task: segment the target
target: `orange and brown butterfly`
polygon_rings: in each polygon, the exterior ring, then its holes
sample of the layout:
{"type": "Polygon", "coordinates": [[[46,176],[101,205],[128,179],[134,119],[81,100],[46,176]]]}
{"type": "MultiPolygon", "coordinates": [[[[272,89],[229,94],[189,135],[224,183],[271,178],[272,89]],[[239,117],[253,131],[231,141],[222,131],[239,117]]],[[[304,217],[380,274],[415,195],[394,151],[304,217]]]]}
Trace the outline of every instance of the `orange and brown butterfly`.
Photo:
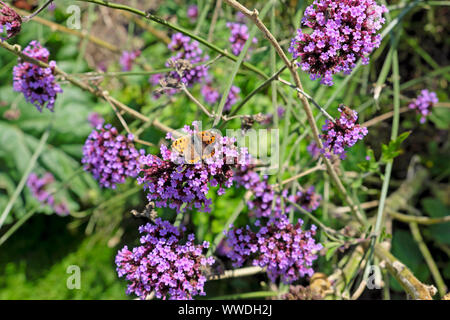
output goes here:
{"type": "Polygon", "coordinates": [[[186,162],[190,164],[196,163],[202,159],[211,158],[214,154],[214,143],[218,141],[219,134],[211,130],[207,130],[184,136],[177,139],[172,143],[172,149],[184,156],[186,162]]]}

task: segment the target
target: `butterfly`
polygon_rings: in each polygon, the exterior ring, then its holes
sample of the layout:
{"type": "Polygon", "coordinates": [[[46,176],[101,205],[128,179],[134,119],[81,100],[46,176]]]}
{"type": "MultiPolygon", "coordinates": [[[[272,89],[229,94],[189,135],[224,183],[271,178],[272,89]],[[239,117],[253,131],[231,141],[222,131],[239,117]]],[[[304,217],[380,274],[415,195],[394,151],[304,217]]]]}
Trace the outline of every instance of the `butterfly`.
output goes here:
{"type": "Polygon", "coordinates": [[[211,130],[194,133],[191,135],[187,135],[179,138],[172,143],[172,149],[183,155],[187,163],[192,164],[196,163],[202,159],[210,158],[215,154],[214,145],[218,140],[219,135],[211,130]]]}

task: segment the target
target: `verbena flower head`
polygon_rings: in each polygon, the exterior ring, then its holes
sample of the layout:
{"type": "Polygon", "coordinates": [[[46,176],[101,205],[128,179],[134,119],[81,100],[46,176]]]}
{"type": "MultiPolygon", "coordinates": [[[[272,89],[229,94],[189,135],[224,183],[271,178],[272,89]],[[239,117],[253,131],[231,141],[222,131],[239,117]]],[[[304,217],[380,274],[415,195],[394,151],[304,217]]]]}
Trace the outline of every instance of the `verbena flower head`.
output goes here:
{"type": "MultiPolygon", "coordinates": [[[[169,43],[168,47],[171,51],[176,52],[176,55],[171,58],[174,62],[175,61],[182,59],[189,61],[193,65],[208,60],[209,56],[202,56],[203,52],[199,45],[198,41],[193,41],[190,37],[186,36],[181,33],[177,33],[172,36],[171,44],[169,43]]],[[[184,83],[189,87],[196,83],[201,82],[208,74],[208,67],[203,65],[198,66],[193,66],[192,69],[185,71],[180,80],[184,83]]],[[[172,77],[179,77],[175,72],[171,72],[172,77]]]]}
{"type": "MultiPolygon", "coordinates": [[[[315,190],[314,186],[312,186],[305,190],[300,190],[294,195],[289,196],[288,199],[293,202],[297,204],[304,209],[309,212],[316,210],[319,206],[322,199],[321,195],[317,194],[315,190]]],[[[295,210],[295,207],[291,207],[293,208],[288,209],[288,211],[293,210],[295,210]]]]}
{"type": "MultiPolygon", "coordinates": [[[[172,37],[171,41],[168,45],[169,50],[177,53],[166,62],[166,67],[174,67],[179,70],[170,72],[167,74],[157,74],[153,75],[149,78],[149,82],[154,85],[162,84],[163,92],[168,95],[174,95],[179,89],[179,87],[174,87],[172,82],[178,82],[177,85],[182,83],[188,87],[192,86],[196,83],[200,83],[207,79],[208,79],[208,67],[205,65],[194,65],[208,60],[210,58],[206,55],[202,56],[203,52],[199,46],[198,42],[193,40],[188,36],[186,36],[181,33],[174,33],[172,37]],[[172,84],[168,86],[163,84],[168,78],[172,84]]],[[[157,92],[153,97],[157,99],[161,96],[161,92],[157,92]]]]}
{"type": "Polygon", "coordinates": [[[301,69],[309,73],[312,80],[321,78],[321,83],[329,86],[333,85],[333,75],[342,71],[348,75],[355,66],[357,59],[361,58],[363,63],[367,64],[369,60],[368,55],[381,44],[381,36],[377,32],[386,21],[381,15],[389,10],[383,5],[379,7],[374,0],[315,0],[312,5],[308,6],[301,23],[312,30],[309,34],[298,29],[297,34],[292,40],[289,50],[293,55],[293,59],[302,58],[298,64],[301,69]]]}
{"type": "Polygon", "coordinates": [[[31,63],[27,62],[22,62],[19,57],[19,64],[13,68],[13,87],[15,91],[19,91],[23,93],[27,102],[32,103],[41,112],[45,105],[49,110],[53,111],[57,94],[62,92],[62,90],[55,80],[54,73],[54,69],[57,64],[53,61],[48,62],[49,56],[49,51],[36,41],[31,41],[29,45],[23,50],[23,53],[28,56],[49,64],[49,68],[42,68],[31,63]]]}
{"type": "Polygon", "coordinates": [[[430,92],[429,90],[425,89],[421,91],[421,92],[409,105],[410,110],[411,109],[415,109],[417,114],[421,115],[420,122],[420,123],[424,123],[426,121],[426,117],[429,115],[434,104],[438,103],[438,99],[436,93],[434,92],[430,92]]]}
{"type": "Polygon", "coordinates": [[[197,5],[193,5],[189,6],[187,11],[187,15],[191,22],[193,23],[197,20],[198,16],[198,9],[197,5]]]}
{"type": "Polygon", "coordinates": [[[338,109],[341,113],[340,117],[333,122],[328,119],[322,129],[325,133],[321,135],[323,141],[324,147],[321,151],[327,158],[331,158],[331,153],[340,156],[341,159],[345,159],[346,154],[345,152],[345,148],[353,146],[358,140],[362,140],[368,133],[367,127],[362,127],[358,124],[356,124],[357,118],[358,120],[357,112],[341,105],[338,109]]]}
{"type": "Polygon", "coordinates": [[[53,175],[48,172],[43,175],[40,179],[37,174],[33,173],[30,174],[27,181],[27,185],[31,192],[34,197],[43,205],[47,205],[52,208],[55,213],[61,216],[68,215],[70,211],[67,205],[64,201],[60,201],[56,203],[54,197],[50,191],[55,180],[53,175]]]}
{"type": "Polygon", "coordinates": [[[139,165],[138,161],[143,152],[139,153],[135,148],[133,142],[133,136],[130,134],[126,137],[118,133],[117,129],[109,124],[103,126],[99,126],[90,133],[83,147],[83,155],[82,162],[86,171],[91,172],[93,176],[99,183],[102,187],[115,189],[117,184],[123,184],[127,177],[136,177],[139,171],[139,165]]]}
{"type": "Polygon", "coordinates": [[[92,127],[96,128],[99,126],[104,125],[102,124],[106,121],[104,119],[101,115],[96,112],[93,112],[88,115],[88,120],[90,123],[92,127]]]}
{"type": "Polygon", "coordinates": [[[240,90],[240,88],[236,86],[232,86],[230,89],[229,93],[225,102],[223,110],[224,112],[228,112],[230,111],[232,106],[237,102],[239,96],[240,90]]]}
{"type": "MultiPolygon", "coordinates": [[[[206,196],[211,187],[219,187],[216,194],[221,195],[225,193],[225,189],[231,187],[233,182],[233,168],[238,165],[245,165],[248,160],[246,148],[238,149],[235,145],[235,139],[224,136],[217,136],[217,142],[212,145],[210,156],[198,161],[191,163],[185,161],[185,155],[175,150],[168,149],[165,145],[160,146],[162,159],[152,155],[142,156],[140,161],[143,166],[138,182],[144,184],[144,188],[148,192],[147,197],[149,201],[154,201],[157,207],[169,207],[180,212],[183,205],[185,210],[194,208],[200,211],[209,212],[212,201],[206,196]]],[[[195,122],[193,130],[188,126],[184,127],[190,138],[200,132],[195,122]]]]}
{"type": "Polygon", "coordinates": [[[14,10],[7,6],[4,2],[0,1],[0,42],[13,37],[20,32],[21,28],[22,20],[19,14],[17,14],[14,10]]]}
{"type": "Polygon", "coordinates": [[[122,71],[130,71],[132,68],[133,64],[137,58],[141,55],[141,51],[140,50],[136,50],[134,51],[123,51],[121,58],[120,56],[120,61],[119,61],[122,68],[122,71]]]}
{"type": "Polygon", "coordinates": [[[130,282],[127,289],[126,294],[135,294],[142,299],[154,291],[157,298],[176,300],[188,300],[197,295],[205,295],[204,286],[206,279],[203,271],[214,263],[214,258],[205,258],[203,251],[209,247],[209,243],[205,241],[200,245],[194,245],[195,234],[188,235],[186,243],[182,243],[184,229],[181,231],[167,221],[158,218],[153,222],[140,227],[139,231],[142,235],[140,239],[141,245],[130,250],[126,246],[118,252],[115,260],[119,277],[123,277],[130,282]]]}
{"type": "MultiPolygon", "coordinates": [[[[201,90],[201,94],[203,95],[205,101],[209,104],[215,104],[220,98],[221,100],[221,95],[217,90],[213,88],[211,82],[207,82],[206,84],[202,86],[201,90]]],[[[240,88],[236,86],[231,86],[230,90],[224,105],[223,112],[227,113],[228,112],[230,111],[232,106],[237,102],[238,98],[239,98],[240,88]]]]}
{"type": "Polygon", "coordinates": [[[205,101],[209,104],[215,104],[220,98],[220,94],[217,90],[213,88],[211,83],[209,82],[204,85],[203,85],[201,89],[201,93],[205,101]]]}
{"type": "Polygon", "coordinates": [[[254,165],[248,165],[246,166],[240,166],[236,171],[234,177],[236,184],[241,186],[248,190],[252,191],[252,198],[247,203],[248,208],[253,215],[258,218],[277,218],[285,216],[285,214],[296,210],[294,206],[288,205],[287,199],[297,204],[309,212],[316,210],[320,204],[321,196],[314,191],[314,186],[305,191],[298,191],[296,195],[288,196],[288,191],[285,189],[278,194],[268,181],[268,176],[261,177],[258,173],[254,171],[254,165]]]}
{"type": "Polygon", "coordinates": [[[255,224],[258,230],[254,232],[248,224],[245,228],[231,228],[227,234],[228,245],[233,249],[227,256],[232,260],[235,267],[240,267],[249,259],[254,266],[266,267],[269,279],[274,283],[278,278],[285,283],[291,283],[306,275],[311,276],[314,272],[312,266],[314,261],[317,257],[316,252],[322,249],[322,245],[315,242],[314,237],[317,228],[312,224],[310,231],[302,231],[303,222],[300,218],[295,225],[291,224],[285,216],[280,218],[270,219],[263,225],[258,219],[255,224]]]}
{"type": "Polygon", "coordinates": [[[308,145],[307,150],[309,152],[313,159],[317,159],[319,157],[320,153],[320,149],[315,141],[313,141],[308,145]]]}
{"type": "MultiPolygon", "coordinates": [[[[231,33],[231,36],[229,37],[229,41],[231,45],[232,50],[231,48],[233,54],[235,55],[239,55],[243,49],[245,44],[249,37],[248,27],[245,24],[241,23],[227,22],[226,26],[230,29],[231,33]]],[[[251,42],[256,43],[258,42],[257,38],[253,38],[251,42]]]]}

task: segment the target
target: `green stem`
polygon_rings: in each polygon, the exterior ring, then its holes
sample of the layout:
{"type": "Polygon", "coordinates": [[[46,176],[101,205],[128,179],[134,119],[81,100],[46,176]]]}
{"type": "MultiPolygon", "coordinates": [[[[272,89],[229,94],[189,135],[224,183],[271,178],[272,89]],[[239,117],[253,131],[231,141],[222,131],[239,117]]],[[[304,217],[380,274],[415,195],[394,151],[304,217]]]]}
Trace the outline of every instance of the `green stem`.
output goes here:
{"type": "MultiPolygon", "coordinates": [[[[382,223],[384,219],[385,206],[393,164],[393,159],[386,164],[384,176],[378,208],[374,230],[375,236],[371,239],[369,256],[366,271],[371,263],[375,245],[379,240],[382,223]]],[[[391,132],[391,141],[394,141],[398,136],[400,101],[400,78],[399,71],[398,52],[396,47],[397,43],[396,38],[392,41],[394,49],[392,56],[392,73],[394,93],[394,113],[391,132]]],[[[395,37],[399,37],[398,33],[395,37]]]]}
{"type": "Polygon", "coordinates": [[[4,233],[0,239],[0,246],[8,240],[11,236],[13,234],[30,218],[32,217],[37,210],[37,208],[34,208],[29,211],[14,224],[8,231],[4,233]]]}
{"type": "Polygon", "coordinates": [[[211,298],[211,300],[228,300],[247,299],[251,299],[269,297],[273,297],[278,295],[278,293],[274,291],[256,291],[258,292],[243,293],[228,295],[211,298]]]}
{"type": "Polygon", "coordinates": [[[412,222],[409,225],[414,239],[418,245],[421,252],[428,266],[437,286],[440,296],[442,297],[447,293],[447,288],[444,281],[434,260],[432,256],[423,239],[418,226],[417,223],[412,222]]]}
{"type": "Polygon", "coordinates": [[[249,196],[246,195],[239,203],[235,210],[229,218],[226,223],[224,228],[221,232],[217,234],[208,250],[207,255],[208,256],[212,255],[214,251],[223,239],[225,235],[224,234],[235,221],[244,208],[249,196]]]}
{"type": "MultiPolygon", "coordinates": [[[[247,40],[240,54],[239,55],[238,59],[235,63],[228,80],[226,87],[219,104],[217,110],[215,119],[213,123],[213,127],[216,127],[219,123],[222,117],[223,109],[234,81],[235,77],[238,72],[240,67],[247,55],[248,49],[249,49],[253,39],[255,36],[258,28],[255,24],[251,29],[247,40]]],[[[269,9],[273,2],[269,0],[263,8],[260,14],[261,18],[263,18],[269,9]]]]}
{"type": "Polygon", "coordinates": [[[27,167],[24,172],[21,179],[14,192],[12,196],[8,202],[0,218],[0,228],[1,228],[9,213],[18,197],[22,191],[27,181],[28,177],[35,165],[38,159],[44,148],[44,146],[49,136],[50,128],[48,128],[44,133],[41,138],[37,147],[29,162],[27,167]]]}

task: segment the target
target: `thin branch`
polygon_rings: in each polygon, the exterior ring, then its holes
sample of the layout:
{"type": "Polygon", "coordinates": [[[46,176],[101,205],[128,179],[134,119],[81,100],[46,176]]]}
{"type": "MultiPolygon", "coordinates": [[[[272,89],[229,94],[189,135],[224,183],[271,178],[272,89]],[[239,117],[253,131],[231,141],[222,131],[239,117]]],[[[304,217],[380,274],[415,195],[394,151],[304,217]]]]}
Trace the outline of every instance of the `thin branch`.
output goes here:
{"type": "Polygon", "coordinates": [[[256,266],[251,266],[253,267],[248,267],[239,269],[231,270],[226,270],[223,274],[217,275],[211,275],[206,278],[209,280],[220,280],[233,278],[249,276],[265,272],[266,270],[263,268],[256,266]]]}
{"type": "Polygon", "coordinates": [[[334,123],[335,122],[334,118],[330,115],[329,115],[327,111],[323,108],[308,94],[304,92],[304,91],[297,87],[293,84],[279,77],[278,76],[278,81],[279,81],[284,84],[285,84],[301,93],[303,95],[310,100],[313,104],[315,106],[319,109],[319,111],[331,121],[334,123]]]}
{"type": "MultiPolygon", "coordinates": [[[[287,179],[283,180],[280,185],[284,185],[290,182],[297,180],[314,172],[319,171],[326,170],[326,168],[323,164],[319,164],[314,167],[307,170],[287,179]]],[[[273,186],[276,187],[279,185],[277,184],[273,186]]]]}
{"type": "Polygon", "coordinates": [[[216,0],[216,5],[213,14],[209,30],[207,40],[210,42],[214,41],[213,40],[214,31],[217,21],[222,5],[222,0],[216,0]]]}
{"type": "Polygon", "coordinates": [[[393,218],[399,221],[407,223],[415,223],[425,225],[430,225],[444,223],[450,222],[450,216],[448,216],[437,218],[433,218],[421,216],[416,216],[403,214],[393,210],[387,208],[387,213],[393,218]]]}
{"type": "Polygon", "coordinates": [[[447,288],[444,281],[434,260],[430,252],[423,239],[418,226],[416,222],[410,222],[409,226],[414,239],[419,247],[420,250],[428,266],[437,286],[440,296],[442,297],[447,293],[447,288]]]}
{"type": "Polygon", "coordinates": [[[49,5],[54,1],[52,0],[47,0],[44,4],[30,15],[22,17],[22,21],[25,23],[29,21],[34,17],[36,16],[41,12],[49,5]]]}
{"type": "Polygon", "coordinates": [[[386,263],[387,269],[400,284],[410,297],[415,300],[432,300],[432,296],[436,294],[437,289],[433,286],[426,285],[419,281],[407,267],[396,258],[388,251],[379,244],[375,245],[375,254],[386,263]]]}
{"type": "Polygon", "coordinates": [[[48,138],[50,133],[50,129],[47,129],[43,134],[36,149],[31,157],[19,183],[15,189],[13,194],[9,200],[0,217],[0,228],[1,228],[9,213],[13,207],[15,202],[19,196],[23,189],[31,172],[44,148],[46,142],[48,138]]]}

